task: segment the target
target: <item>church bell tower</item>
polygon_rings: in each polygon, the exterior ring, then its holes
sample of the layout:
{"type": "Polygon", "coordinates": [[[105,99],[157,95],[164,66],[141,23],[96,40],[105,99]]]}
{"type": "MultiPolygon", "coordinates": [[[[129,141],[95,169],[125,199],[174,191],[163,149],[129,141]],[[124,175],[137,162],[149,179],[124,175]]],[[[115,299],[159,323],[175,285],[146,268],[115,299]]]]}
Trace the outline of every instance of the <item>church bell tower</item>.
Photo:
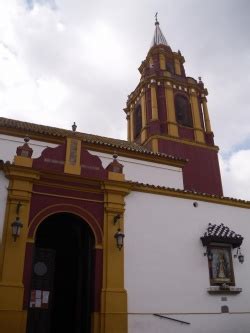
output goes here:
{"type": "Polygon", "coordinates": [[[196,80],[186,75],[184,67],[185,60],[180,51],[174,53],[166,40],[160,28],[159,23],[156,16],[154,37],[146,58],[139,67],[141,78],[139,83],[135,89],[128,97],[127,104],[125,111],[127,116],[128,134],[128,140],[143,145],[155,152],[163,153],[180,157],[188,160],[183,170],[184,184],[184,189],[218,195],[223,195],[218,158],[218,148],[214,143],[214,136],[211,128],[207,104],[207,98],[208,92],[201,79],[196,80]]]}

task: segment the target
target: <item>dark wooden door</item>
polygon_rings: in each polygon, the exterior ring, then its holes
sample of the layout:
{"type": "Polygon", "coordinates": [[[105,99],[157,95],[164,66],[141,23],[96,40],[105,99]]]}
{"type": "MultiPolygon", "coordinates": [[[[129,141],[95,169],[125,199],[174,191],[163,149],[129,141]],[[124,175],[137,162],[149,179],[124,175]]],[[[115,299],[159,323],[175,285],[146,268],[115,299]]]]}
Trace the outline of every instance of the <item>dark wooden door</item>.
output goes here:
{"type": "Polygon", "coordinates": [[[34,258],[33,264],[31,286],[30,299],[28,313],[27,329],[27,333],[50,333],[50,322],[53,292],[53,285],[55,266],[55,250],[51,249],[36,248],[34,258]]]}

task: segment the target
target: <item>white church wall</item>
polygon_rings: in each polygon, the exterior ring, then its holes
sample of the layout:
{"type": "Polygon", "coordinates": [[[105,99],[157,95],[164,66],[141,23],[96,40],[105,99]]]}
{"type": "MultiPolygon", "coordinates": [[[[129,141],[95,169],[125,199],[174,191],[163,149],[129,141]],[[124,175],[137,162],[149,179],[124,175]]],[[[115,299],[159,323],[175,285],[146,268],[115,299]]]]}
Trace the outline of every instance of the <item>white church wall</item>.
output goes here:
{"type": "Polygon", "coordinates": [[[246,209],[200,201],[196,209],[193,205],[194,200],[190,200],[137,192],[132,192],[126,199],[125,224],[125,287],[128,293],[129,332],[177,332],[207,333],[212,331],[220,333],[236,332],[249,332],[250,320],[250,210],[246,209]],[[202,244],[200,238],[204,233],[209,222],[216,224],[223,223],[231,229],[244,237],[242,251],[245,255],[245,262],[241,265],[237,259],[233,258],[234,271],[236,287],[242,288],[242,293],[235,295],[226,295],[228,301],[222,301],[222,295],[211,295],[207,293],[207,289],[210,285],[207,257],[203,255],[206,249],[202,244]],[[192,323],[187,325],[152,316],[157,313],[164,314],[173,318],[179,319],[192,323]],[[222,305],[228,305],[230,314],[220,314],[222,305]],[[235,330],[236,322],[240,323],[241,330],[235,330]],[[212,330],[216,322],[217,330],[212,330]]]}
{"type": "MultiPolygon", "coordinates": [[[[0,134],[0,160],[12,162],[16,154],[16,150],[18,146],[20,146],[24,144],[24,142],[23,138],[0,134]]],[[[58,145],[54,144],[48,143],[35,140],[30,140],[29,142],[29,146],[33,149],[33,153],[32,158],[38,158],[41,154],[44,149],[48,147],[55,147],[58,145]]]]}
{"type": "Polygon", "coordinates": [[[7,201],[7,196],[8,192],[7,190],[9,181],[7,179],[2,171],[0,171],[0,244],[1,246],[2,239],[3,227],[5,216],[5,212],[7,201]]]}
{"type": "MultiPolygon", "coordinates": [[[[165,186],[174,188],[183,189],[183,178],[182,169],[177,167],[165,165],[164,164],[148,162],[146,161],[119,156],[118,159],[120,163],[124,166],[123,172],[125,175],[126,180],[135,181],[147,184],[165,186]]],[[[113,159],[112,155],[93,151],[88,151],[92,154],[97,156],[101,159],[104,169],[111,163],[113,159]]]]}

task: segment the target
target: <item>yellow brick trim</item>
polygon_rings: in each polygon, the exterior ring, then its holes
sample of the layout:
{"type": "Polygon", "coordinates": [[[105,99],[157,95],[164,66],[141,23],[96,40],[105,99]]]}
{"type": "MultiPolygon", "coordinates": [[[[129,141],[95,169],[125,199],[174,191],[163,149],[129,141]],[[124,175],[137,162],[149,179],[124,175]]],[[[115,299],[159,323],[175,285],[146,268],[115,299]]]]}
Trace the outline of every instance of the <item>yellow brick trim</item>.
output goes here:
{"type": "Polygon", "coordinates": [[[124,247],[120,251],[116,246],[114,235],[119,227],[124,232],[124,218],[123,218],[125,203],[125,196],[130,193],[131,184],[118,181],[105,181],[102,186],[104,193],[105,204],[104,205],[104,250],[103,273],[103,282],[101,300],[101,333],[126,333],[128,329],[127,320],[127,293],[124,287],[124,247]],[[121,217],[115,225],[114,223],[114,218],[118,213],[121,217]]]}
{"type": "Polygon", "coordinates": [[[213,150],[218,152],[219,151],[219,147],[217,146],[209,146],[209,145],[196,142],[187,140],[179,139],[174,137],[166,136],[164,136],[156,135],[151,137],[143,144],[147,144],[154,138],[169,141],[167,140],[181,143],[198,147],[201,147],[206,149],[213,150]]]}
{"type": "Polygon", "coordinates": [[[181,75],[181,69],[180,62],[178,58],[175,58],[174,61],[175,72],[177,75],[181,75]]]}
{"type": "Polygon", "coordinates": [[[132,185],[132,191],[135,191],[155,194],[181,198],[184,199],[199,201],[203,201],[205,202],[217,204],[226,205],[243,208],[250,209],[250,202],[248,201],[241,200],[223,197],[217,197],[212,195],[206,194],[194,193],[187,191],[183,190],[163,188],[159,188],[149,185],[135,183],[133,184],[132,185]]]}
{"type": "Polygon", "coordinates": [[[153,85],[151,85],[151,102],[152,116],[152,120],[158,120],[158,114],[157,97],[156,88],[155,84],[153,85]]]}
{"type": "Polygon", "coordinates": [[[171,136],[177,137],[179,136],[178,131],[178,126],[176,120],[175,110],[174,99],[173,89],[172,86],[165,85],[165,90],[166,107],[167,111],[167,118],[168,134],[171,136]]]}
{"type": "Polygon", "coordinates": [[[67,141],[66,154],[66,158],[64,168],[64,172],[67,173],[76,175],[80,175],[81,173],[80,157],[81,153],[81,140],[80,140],[75,137],[68,137],[66,143],[67,141]]]}
{"type": "Polygon", "coordinates": [[[31,169],[33,161],[31,158],[27,157],[19,156],[15,156],[14,159],[14,164],[17,165],[26,167],[30,167],[31,169]]]}
{"type": "Polygon", "coordinates": [[[195,138],[196,142],[203,143],[205,143],[205,140],[203,130],[201,124],[200,114],[199,110],[198,99],[196,93],[191,93],[190,99],[192,112],[194,129],[195,138]]]}

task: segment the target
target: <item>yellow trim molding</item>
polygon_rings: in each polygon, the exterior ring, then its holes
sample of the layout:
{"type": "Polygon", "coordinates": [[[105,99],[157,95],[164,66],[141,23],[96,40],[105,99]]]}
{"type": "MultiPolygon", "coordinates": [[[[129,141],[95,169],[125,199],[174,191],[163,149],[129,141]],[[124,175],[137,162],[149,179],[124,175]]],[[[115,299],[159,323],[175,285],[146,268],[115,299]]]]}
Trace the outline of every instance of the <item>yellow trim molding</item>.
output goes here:
{"type": "Polygon", "coordinates": [[[191,145],[204,148],[206,149],[213,150],[218,152],[219,151],[219,147],[217,146],[210,146],[206,144],[199,143],[192,141],[182,139],[166,136],[159,135],[155,135],[150,137],[149,137],[145,144],[147,144],[154,138],[155,138],[168,141],[168,140],[177,142],[189,145],[191,145]]]}
{"type": "Polygon", "coordinates": [[[101,299],[101,328],[100,333],[127,333],[128,329],[127,318],[127,293],[124,287],[124,249],[119,250],[116,246],[114,236],[118,228],[124,231],[124,220],[123,218],[125,202],[125,196],[130,193],[130,185],[131,184],[119,181],[106,181],[103,184],[105,202],[104,207],[104,242],[103,275],[103,283],[101,299]],[[121,217],[119,220],[119,225],[114,224],[114,218],[118,213],[121,217]]]}
{"type": "Polygon", "coordinates": [[[81,173],[80,157],[81,153],[81,140],[80,140],[75,137],[68,137],[67,139],[66,158],[64,168],[64,172],[67,173],[76,175],[80,175],[81,173]]]}

